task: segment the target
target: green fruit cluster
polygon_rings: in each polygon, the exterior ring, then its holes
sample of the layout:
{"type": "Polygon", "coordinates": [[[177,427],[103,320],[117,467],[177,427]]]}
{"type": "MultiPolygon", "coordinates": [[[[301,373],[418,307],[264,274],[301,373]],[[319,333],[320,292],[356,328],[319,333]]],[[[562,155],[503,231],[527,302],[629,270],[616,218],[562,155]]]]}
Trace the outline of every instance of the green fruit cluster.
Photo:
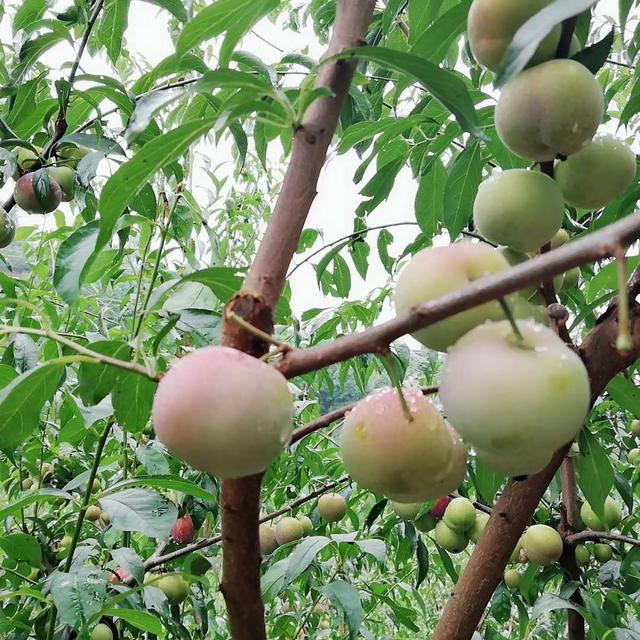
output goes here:
{"type": "Polygon", "coordinates": [[[485,528],[490,516],[484,513],[477,512],[473,504],[467,498],[459,497],[452,500],[446,508],[442,519],[435,525],[434,538],[437,544],[450,553],[459,553],[465,549],[470,542],[477,542],[485,528]]]}

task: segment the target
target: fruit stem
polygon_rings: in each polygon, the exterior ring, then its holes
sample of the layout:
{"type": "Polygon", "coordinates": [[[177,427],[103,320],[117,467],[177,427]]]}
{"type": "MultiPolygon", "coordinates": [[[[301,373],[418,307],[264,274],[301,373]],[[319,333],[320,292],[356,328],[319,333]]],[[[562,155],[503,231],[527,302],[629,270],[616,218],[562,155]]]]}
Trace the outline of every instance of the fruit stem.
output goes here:
{"type": "Polygon", "coordinates": [[[615,251],[615,255],[617,263],[618,289],[618,335],[616,341],[616,350],[623,355],[630,352],[633,347],[633,342],[630,331],[629,308],[629,301],[626,286],[627,280],[626,257],[626,249],[620,245],[615,251]]]}
{"type": "Polygon", "coordinates": [[[499,297],[498,301],[503,311],[511,326],[515,336],[520,344],[524,345],[525,341],[523,336],[518,327],[514,317],[511,310],[506,301],[503,297],[499,297]]]}
{"type": "Polygon", "coordinates": [[[414,418],[411,412],[403,392],[402,386],[400,382],[397,370],[395,355],[390,349],[384,356],[387,363],[387,369],[392,383],[398,394],[398,397],[404,414],[408,421],[412,422],[414,418]]]}
{"type": "Polygon", "coordinates": [[[228,320],[237,324],[254,336],[262,340],[266,343],[275,345],[280,352],[284,352],[291,351],[293,348],[286,343],[275,338],[269,334],[256,327],[231,310],[227,310],[225,315],[228,320]]]}

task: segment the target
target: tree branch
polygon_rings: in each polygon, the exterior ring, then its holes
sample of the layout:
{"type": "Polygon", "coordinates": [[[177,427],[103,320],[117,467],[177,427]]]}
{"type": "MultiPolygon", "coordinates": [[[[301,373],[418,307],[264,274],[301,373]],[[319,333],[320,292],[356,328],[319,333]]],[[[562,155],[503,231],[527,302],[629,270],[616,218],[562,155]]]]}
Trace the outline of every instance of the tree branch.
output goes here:
{"type": "Polygon", "coordinates": [[[565,540],[566,544],[574,545],[585,542],[592,541],[599,541],[604,540],[629,544],[635,546],[640,546],[640,540],[635,538],[623,535],[606,532],[600,532],[588,530],[568,536],[565,540]]]}

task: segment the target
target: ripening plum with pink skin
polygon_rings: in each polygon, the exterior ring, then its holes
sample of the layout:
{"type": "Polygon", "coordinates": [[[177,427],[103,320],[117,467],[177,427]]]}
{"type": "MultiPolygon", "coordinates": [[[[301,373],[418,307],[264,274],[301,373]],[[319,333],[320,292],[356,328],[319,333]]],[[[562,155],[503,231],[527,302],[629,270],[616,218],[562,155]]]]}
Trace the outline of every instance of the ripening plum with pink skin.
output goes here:
{"type": "Polygon", "coordinates": [[[177,519],[176,522],[172,528],[170,534],[172,539],[179,544],[187,544],[193,541],[195,538],[196,533],[193,521],[190,515],[186,515],[177,519]]]}
{"type": "MultiPolygon", "coordinates": [[[[509,268],[509,263],[503,255],[488,244],[482,243],[459,242],[452,245],[424,249],[416,254],[401,272],[396,283],[394,296],[396,311],[400,313],[420,304],[425,303],[461,289],[466,285],[485,276],[505,271],[509,268]]],[[[476,326],[488,320],[497,320],[505,318],[498,302],[490,301],[414,332],[413,337],[430,349],[444,352],[461,337],[476,326]]]]}
{"type": "Polygon", "coordinates": [[[538,162],[555,160],[557,154],[570,155],[580,150],[595,134],[604,114],[604,102],[603,91],[598,81],[588,69],[579,62],[566,59],[550,61],[526,70],[519,74],[504,87],[495,109],[495,124],[499,138],[511,151],[522,158],[538,162]]]}
{"type": "Polygon", "coordinates": [[[463,482],[467,468],[467,450],[461,437],[448,423],[446,423],[447,429],[451,439],[452,445],[452,450],[450,459],[447,468],[443,470],[438,479],[433,486],[433,491],[438,495],[450,493],[456,490],[463,482]]]}
{"type": "Polygon", "coordinates": [[[439,498],[429,512],[434,518],[438,519],[442,518],[447,507],[452,500],[449,496],[444,496],[439,498]]]}
{"type": "Polygon", "coordinates": [[[17,180],[14,190],[14,197],[17,205],[28,213],[39,214],[49,213],[56,210],[62,201],[63,193],[61,188],[56,181],[49,177],[44,179],[43,185],[48,184],[44,193],[39,197],[35,190],[34,183],[34,179],[39,181],[39,177],[46,173],[45,169],[35,172],[26,174],[17,180]]]}
{"type": "Polygon", "coordinates": [[[158,437],[172,453],[195,469],[208,472],[219,478],[237,478],[262,472],[278,455],[290,439],[293,425],[294,405],[286,380],[279,372],[265,363],[235,349],[215,346],[197,350],[176,361],[160,382],[154,398],[152,420],[158,437]]]}
{"type": "Polygon", "coordinates": [[[387,389],[368,396],[359,402],[347,415],[343,426],[341,450],[345,467],[354,480],[363,487],[382,494],[396,502],[408,503],[429,500],[443,495],[440,485],[449,472],[454,444],[443,418],[427,398],[417,389],[402,391],[413,419],[409,420],[403,410],[397,390],[387,389]]]}

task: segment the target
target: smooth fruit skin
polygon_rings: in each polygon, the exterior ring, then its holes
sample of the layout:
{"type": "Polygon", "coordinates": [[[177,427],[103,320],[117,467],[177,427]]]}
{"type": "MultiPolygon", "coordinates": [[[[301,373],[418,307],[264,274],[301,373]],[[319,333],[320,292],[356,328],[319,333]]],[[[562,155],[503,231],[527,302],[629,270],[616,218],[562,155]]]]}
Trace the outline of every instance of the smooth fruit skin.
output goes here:
{"type": "Polygon", "coordinates": [[[126,568],[119,566],[114,571],[109,574],[108,582],[111,583],[125,582],[132,578],[131,574],[126,568]]]}
{"type": "Polygon", "coordinates": [[[611,548],[608,544],[603,544],[599,543],[594,545],[594,551],[593,549],[594,556],[597,562],[601,563],[605,563],[613,558],[613,552],[611,548]]]}
{"type": "Polygon", "coordinates": [[[171,530],[170,534],[172,539],[179,544],[187,544],[191,542],[195,539],[196,533],[193,521],[190,515],[186,515],[178,519],[171,530]]]}
{"type": "Polygon", "coordinates": [[[453,499],[446,509],[443,518],[443,522],[452,530],[458,533],[462,534],[471,530],[475,524],[476,520],[476,512],[472,503],[467,499],[463,497],[458,497],[453,499]]]}
{"type": "Polygon", "coordinates": [[[33,179],[39,172],[25,174],[17,181],[14,190],[14,197],[18,206],[29,213],[38,214],[49,213],[56,210],[62,200],[62,191],[59,185],[52,179],[50,179],[49,188],[44,199],[41,202],[36,195],[33,184],[33,179]]]}
{"type": "Polygon", "coordinates": [[[178,360],[159,383],[153,403],[152,420],[158,437],[172,453],[195,469],[206,471],[219,478],[237,478],[262,472],[277,457],[291,437],[294,409],[292,398],[285,378],[272,367],[235,349],[215,346],[197,350],[178,360]]]}
{"type": "Polygon", "coordinates": [[[634,419],[631,423],[629,427],[630,432],[635,436],[640,436],[640,420],[634,419]]]}
{"type": "Polygon", "coordinates": [[[179,575],[168,575],[162,577],[153,583],[153,585],[162,590],[171,604],[178,604],[182,602],[186,599],[190,592],[189,585],[183,577],[179,575]]]}
{"type": "Polygon", "coordinates": [[[525,554],[530,561],[542,566],[549,566],[557,562],[562,554],[563,548],[563,542],[561,537],[557,531],[546,525],[532,525],[525,533],[523,537],[523,547],[525,554]]]}
{"type": "Polygon", "coordinates": [[[630,451],[628,455],[628,459],[630,463],[635,465],[637,460],[640,455],[640,450],[639,448],[635,448],[630,451]]]}
{"type": "Polygon", "coordinates": [[[482,512],[478,512],[476,515],[475,521],[472,527],[469,532],[469,537],[472,542],[477,543],[485,528],[490,518],[488,514],[482,512]]]}
{"type": "Polygon", "coordinates": [[[588,564],[590,560],[590,555],[589,551],[585,545],[577,544],[574,550],[575,554],[576,562],[579,566],[584,566],[588,564]]]}
{"type": "Polygon", "coordinates": [[[320,516],[328,522],[338,522],[346,515],[347,507],[347,503],[343,496],[333,493],[329,493],[320,497],[318,501],[318,511],[320,516]]]}
{"type": "Polygon", "coordinates": [[[442,548],[451,553],[459,553],[467,547],[469,541],[467,537],[449,528],[443,519],[436,524],[434,534],[434,539],[442,548]]]}
{"type": "MultiPolygon", "coordinates": [[[[466,442],[490,455],[508,457],[512,452],[547,453],[551,453],[573,439],[582,426],[590,404],[590,386],[587,371],[582,361],[551,329],[529,321],[518,321],[518,327],[524,338],[524,346],[517,340],[509,323],[504,321],[479,326],[465,336],[450,351],[440,375],[439,395],[447,417],[466,442]]],[[[521,473],[526,475],[530,471],[523,469],[521,473]]]]}
{"type": "Polygon", "coordinates": [[[419,512],[423,505],[423,502],[411,503],[406,503],[392,502],[392,508],[395,514],[400,518],[404,520],[415,520],[419,512]]]}
{"type": "Polygon", "coordinates": [[[429,532],[435,528],[437,524],[437,520],[429,513],[426,513],[414,520],[414,525],[416,528],[418,530],[425,533],[429,532]]]}
{"type": "Polygon", "coordinates": [[[474,202],[473,212],[475,227],[485,239],[497,244],[507,246],[521,252],[534,251],[551,240],[561,226],[564,215],[564,201],[558,184],[550,177],[540,172],[521,169],[514,169],[495,173],[481,184],[474,202]]]}
{"type": "Polygon", "coordinates": [[[90,640],[113,640],[113,634],[111,628],[107,625],[103,623],[98,623],[93,629],[91,633],[90,640]]]}
{"type": "MultiPolygon", "coordinates": [[[[507,270],[509,265],[505,258],[491,246],[483,243],[460,242],[448,246],[427,248],[417,253],[401,272],[396,283],[394,296],[396,311],[400,313],[408,310],[413,306],[433,300],[460,289],[471,282],[492,274],[507,270]]],[[[444,352],[461,337],[476,326],[490,320],[498,320],[504,317],[498,302],[493,301],[475,307],[415,332],[411,335],[425,346],[431,349],[444,352]]]]}
{"type": "MultiPolygon", "coordinates": [[[[493,71],[497,71],[508,47],[517,31],[526,21],[543,8],[553,0],[474,0],[469,10],[467,26],[469,45],[476,61],[483,66],[493,71]]],[[[528,64],[533,65],[549,60],[555,56],[562,28],[558,24],[538,47],[528,64]]]]}
{"type": "Polygon", "coordinates": [[[279,547],[275,534],[275,528],[265,523],[259,525],[259,536],[260,552],[262,556],[269,555],[275,551],[279,547]]]}
{"type": "Polygon", "coordinates": [[[16,232],[16,223],[14,218],[2,208],[0,206],[0,248],[4,248],[10,245],[13,240],[14,240],[16,232]]]}
{"type": "Polygon", "coordinates": [[[313,531],[313,522],[308,516],[304,515],[298,515],[297,518],[301,524],[303,528],[303,532],[304,536],[310,535],[313,531]]]}
{"type": "Polygon", "coordinates": [[[592,210],[604,207],[618,197],[633,183],[636,173],[636,156],[628,145],[610,135],[598,136],[564,161],[557,164],[555,168],[555,178],[567,203],[573,206],[592,210]]]}
{"type": "Polygon", "coordinates": [[[304,532],[302,524],[295,518],[291,517],[285,517],[276,524],[275,531],[275,537],[278,545],[282,545],[299,540],[303,537],[304,532]]]}
{"type": "Polygon", "coordinates": [[[85,515],[85,517],[88,521],[93,522],[97,521],[101,515],[101,508],[95,505],[88,506],[85,515]]]}
{"type": "Polygon", "coordinates": [[[370,395],[358,402],[352,411],[347,414],[342,431],[341,454],[346,470],[359,485],[374,492],[381,493],[392,500],[405,503],[424,501],[443,495],[438,483],[448,474],[454,445],[444,420],[432,403],[417,389],[403,390],[403,394],[413,419],[409,421],[402,408],[397,389],[386,389],[370,395]]]}
{"type": "Polygon", "coordinates": [[[476,447],[475,449],[478,460],[486,467],[495,472],[509,477],[526,476],[534,474],[542,470],[550,461],[554,451],[527,451],[526,448],[509,450],[508,452],[502,451],[498,453],[487,453],[476,447]]]}
{"type": "Polygon", "coordinates": [[[514,591],[519,589],[521,581],[521,575],[516,569],[510,569],[504,572],[504,581],[506,585],[510,590],[514,591]]]}
{"type": "Polygon", "coordinates": [[[520,73],[504,87],[495,110],[495,122],[498,136],[511,151],[522,158],[539,162],[554,160],[557,154],[570,155],[577,152],[595,134],[604,114],[603,90],[597,80],[585,66],[573,60],[563,59],[549,61],[520,73]]]}
{"type": "Polygon", "coordinates": [[[604,510],[604,515],[605,519],[604,524],[593,510],[588,502],[583,503],[580,512],[582,520],[586,527],[595,531],[602,531],[609,530],[618,526],[622,520],[622,511],[618,502],[610,496],[605,499],[604,510]]]}
{"type": "Polygon", "coordinates": [[[75,174],[74,170],[68,167],[60,166],[62,167],[51,167],[47,169],[50,177],[58,183],[62,190],[62,200],[68,202],[73,199],[75,191],[75,174]]]}

